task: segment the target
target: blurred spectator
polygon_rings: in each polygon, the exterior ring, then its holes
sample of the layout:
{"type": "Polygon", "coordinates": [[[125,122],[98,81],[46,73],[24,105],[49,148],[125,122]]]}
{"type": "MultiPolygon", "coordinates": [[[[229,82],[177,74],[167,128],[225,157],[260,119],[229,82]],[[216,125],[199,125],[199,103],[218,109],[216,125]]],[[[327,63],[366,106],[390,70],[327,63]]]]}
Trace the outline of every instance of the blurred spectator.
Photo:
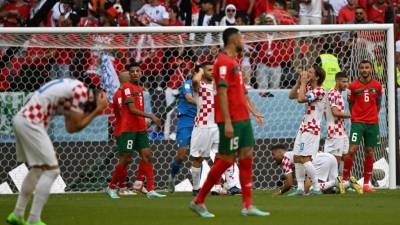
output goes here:
{"type": "MultiPolygon", "coordinates": [[[[201,10],[198,15],[194,15],[192,19],[192,26],[216,26],[220,23],[218,17],[215,12],[215,8],[214,1],[212,0],[202,0],[201,3],[201,10]]],[[[208,44],[212,43],[213,37],[210,32],[205,34],[197,34],[195,38],[198,41],[203,38],[203,42],[204,44],[208,44]]],[[[193,37],[191,37],[191,40],[193,40],[193,37]]]]}
{"type": "Polygon", "coordinates": [[[347,3],[348,5],[348,0],[324,0],[324,2],[329,4],[332,8],[333,12],[333,14],[336,18],[339,14],[339,12],[347,3]]]}
{"type": "Polygon", "coordinates": [[[79,26],[82,27],[97,27],[99,26],[99,22],[94,11],[90,10],[88,10],[88,16],[86,17],[82,17],[80,20],[79,26]]]}
{"type": "Polygon", "coordinates": [[[27,21],[29,17],[30,7],[24,0],[8,0],[0,10],[0,26],[1,24],[5,27],[10,27],[25,26],[26,22],[27,21]]]}
{"type": "Polygon", "coordinates": [[[367,14],[368,16],[368,20],[369,20],[375,23],[385,23],[385,14],[388,8],[386,2],[386,0],[376,0],[374,4],[368,8],[367,14]]]}
{"type": "Polygon", "coordinates": [[[360,7],[357,7],[355,10],[355,20],[351,23],[356,24],[364,24],[371,23],[367,18],[367,16],[364,8],[360,7]]]}
{"type": "Polygon", "coordinates": [[[178,8],[177,6],[173,6],[168,9],[169,17],[169,25],[172,26],[180,26],[184,25],[178,20],[178,12],[179,14],[178,8]]]}
{"type": "Polygon", "coordinates": [[[68,18],[71,13],[75,13],[72,8],[73,7],[73,3],[72,0],[61,0],[54,5],[50,13],[50,26],[54,27],[58,26],[58,21],[61,15],[64,19],[68,18]]]}
{"type": "Polygon", "coordinates": [[[297,24],[297,22],[296,18],[291,15],[290,14],[287,10],[287,4],[286,0],[276,0],[274,5],[274,9],[272,10],[272,14],[274,15],[277,20],[278,24],[283,25],[293,25],[297,24]]]}
{"type": "Polygon", "coordinates": [[[273,1],[275,0],[257,0],[254,5],[254,7],[253,14],[251,14],[249,15],[253,18],[258,18],[261,14],[265,13],[269,13],[274,9],[274,5],[273,1]]]}
{"type": "Polygon", "coordinates": [[[226,6],[225,11],[225,15],[221,20],[220,25],[223,26],[231,26],[236,24],[235,20],[236,12],[236,7],[234,5],[230,4],[226,6]]]}
{"type": "Polygon", "coordinates": [[[248,16],[246,15],[237,15],[235,20],[236,24],[236,25],[240,26],[245,25],[249,25],[250,21],[248,16]]]}
{"type": "Polygon", "coordinates": [[[321,24],[322,14],[322,0],[300,0],[299,15],[299,24],[302,25],[306,25],[321,24]]]}
{"type": "Polygon", "coordinates": [[[373,51],[374,55],[373,66],[375,74],[375,79],[376,79],[382,82],[383,76],[388,73],[387,72],[385,64],[386,64],[385,49],[381,46],[376,46],[373,51]]]}
{"type": "Polygon", "coordinates": [[[140,9],[136,12],[137,18],[136,18],[139,23],[144,26],[168,26],[169,24],[169,14],[166,9],[163,5],[161,5],[159,0],[149,0],[147,4],[143,5],[141,9],[140,9]]]}
{"type": "Polygon", "coordinates": [[[341,8],[339,12],[339,14],[337,18],[337,23],[340,24],[347,24],[352,23],[355,19],[356,4],[356,0],[347,0],[348,4],[341,8]]]}
{"type": "Polygon", "coordinates": [[[236,8],[238,16],[239,15],[245,14],[249,16],[251,16],[253,12],[256,0],[223,0],[222,8],[230,4],[234,5],[236,8]]]}

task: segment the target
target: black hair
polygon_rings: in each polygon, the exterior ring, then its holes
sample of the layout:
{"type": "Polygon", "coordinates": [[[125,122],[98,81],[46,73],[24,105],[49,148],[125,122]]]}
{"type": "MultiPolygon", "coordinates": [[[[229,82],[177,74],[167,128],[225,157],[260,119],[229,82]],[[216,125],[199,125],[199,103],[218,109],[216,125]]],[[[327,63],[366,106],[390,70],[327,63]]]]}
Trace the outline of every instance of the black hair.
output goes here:
{"type": "Polygon", "coordinates": [[[213,63],[209,61],[205,61],[207,62],[203,62],[200,66],[203,68],[210,65],[213,65],[213,63]]]}
{"type": "Polygon", "coordinates": [[[228,28],[223,31],[223,42],[225,47],[227,45],[229,41],[232,36],[239,33],[239,30],[235,28],[228,28]]]}
{"type": "Polygon", "coordinates": [[[326,76],[325,73],[324,69],[319,65],[318,64],[314,64],[312,67],[314,70],[317,77],[318,75],[318,79],[317,83],[318,85],[322,85],[324,81],[326,76]]]}
{"type": "Polygon", "coordinates": [[[131,69],[129,68],[135,67],[139,67],[140,68],[141,67],[140,63],[136,62],[131,62],[131,63],[126,65],[125,70],[129,71],[131,69]]]}
{"type": "Polygon", "coordinates": [[[275,151],[279,149],[287,149],[287,146],[284,144],[275,144],[277,145],[273,145],[271,148],[271,151],[275,151]]]}
{"type": "Polygon", "coordinates": [[[344,78],[348,78],[348,76],[345,72],[341,71],[342,72],[337,72],[335,76],[335,79],[344,78]]]}
{"type": "Polygon", "coordinates": [[[241,18],[239,19],[243,19],[242,20],[245,25],[247,25],[249,24],[249,20],[250,20],[248,16],[245,14],[243,14],[239,13],[238,15],[237,13],[236,19],[241,18]]]}
{"type": "Polygon", "coordinates": [[[369,64],[371,67],[372,69],[373,65],[372,62],[370,60],[366,59],[365,59],[361,61],[358,66],[360,66],[362,64],[369,64]]]}

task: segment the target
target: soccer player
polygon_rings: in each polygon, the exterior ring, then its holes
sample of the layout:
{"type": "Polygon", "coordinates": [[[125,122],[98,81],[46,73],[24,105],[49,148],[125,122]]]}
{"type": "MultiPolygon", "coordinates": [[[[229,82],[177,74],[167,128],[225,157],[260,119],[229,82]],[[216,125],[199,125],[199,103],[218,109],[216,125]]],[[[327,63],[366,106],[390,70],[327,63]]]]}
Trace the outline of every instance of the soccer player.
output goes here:
{"type": "MultiPolygon", "coordinates": [[[[198,72],[194,75],[192,81],[194,94],[197,104],[197,113],[195,119],[195,123],[190,144],[190,155],[192,158],[192,165],[191,169],[193,185],[193,195],[196,196],[200,188],[200,183],[203,159],[210,157],[210,151],[216,152],[216,156],[213,163],[220,160],[217,152],[219,140],[219,133],[217,124],[215,122],[214,95],[215,95],[212,69],[213,71],[213,64],[209,62],[204,62],[198,72]]],[[[228,188],[228,193],[232,195],[240,194],[241,190],[237,188],[234,179],[234,164],[224,172],[225,178],[228,188]]],[[[214,193],[216,195],[225,193],[219,181],[215,186],[214,193]]]]}
{"type": "Polygon", "coordinates": [[[301,124],[296,137],[294,145],[294,150],[295,172],[298,185],[297,190],[291,193],[290,196],[300,195],[304,195],[304,182],[306,173],[312,182],[313,188],[310,192],[311,195],[317,195],[322,194],[319,186],[315,168],[312,163],[312,159],[318,151],[319,147],[321,123],[322,117],[325,110],[326,98],[326,92],[322,87],[325,77],[325,72],[322,68],[315,64],[313,66],[302,72],[294,87],[290,90],[289,99],[296,99],[300,103],[306,103],[307,107],[301,124]]]}
{"type": "MultiPolygon", "coordinates": [[[[374,161],[374,149],[380,144],[380,140],[378,120],[378,116],[380,109],[382,94],[382,86],[380,82],[372,78],[372,63],[367,60],[363,60],[358,64],[359,75],[359,79],[352,82],[349,87],[350,92],[348,98],[351,111],[351,127],[349,152],[343,158],[344,163],[343,176],[343,181],[348,181],[351,171],[355,154],[359,147],[361,139],[363,139],[365,144],[364,177],[363,192],[372,192],[375,190],[369,184],[374,161]]],[[[362,190],[358,190],[359,194],[362,190]]]]}
{"type": "MultiPolygon", "coordinates": [[[[253,105],[246,96],[245,85],[242,78],[239,64],[236,58],[243,49],[243,44],[242,37],[238,29],[234,28],[227,28],[223,33],[224,51],[219,54],[214,65],[213,70],[214,81],[218,87],[215,99],[215,121],[217,122],[219,130],[219,145],[218,150],[220,159],[214,163],[208,175],[206,180],[195,199],[190,204],[190,208],[200,216],[209,218],[215,216],[206,209],[204,202],[207,195],[210,191],[212,187],[226,170],[232,165],[237,155],[239,159],[239,168],[240,182],[242,189],[242,207],[241,214],[244,216],[268,216],[269,212],[263,212],[252,205],[251,189],[252,185],[253,147],[255,143],[252,128],[250,121],[249,108],[252,112],[256,112],[253,105]]],[[[256,119],[262,122],[263,116],[258,113],[255,114],[256,119]]]]}
{"type": "Polygon", "coordinates": [[[136,180],[133,186],[134,190],[146,193],[148,198],[155,198],[164,197],[166,196],[158,193],[154,190],[154,179],[152,159],[152,153],[149,145],[149,141],[147,131],[147,124],[144,118],[148,118],[161,127],[161,123],[160,119],[153,115],[144,112],[144,104],[143,89],[139,84],[142,73],[139,64],[133,63],[128,65],[130,77],[130,80],[121,87],[122,91],[122,104],[123,102],[121,118],[121,134],[119,138],[118,149],[121,155],[123,154],[130,158],[132,157],[132,152],[135,150],[139,152],[141,159],[136,176],[136,180]],[[143,191],[144,181],[143,183],[144,176],[146,179],[147,191],[143,191]]]}
{"type": "MultiPolygon", "coordinates": [[[[108,186],[105,191],[111,198],[115,199],[120,197],[117,195],[134,195],[135,193],[130,191],[126,187],[126,179],[128,172],[128,166],[132,161],[132,157],[130,153],[126,154],[120,154],[118,163],[115,166],[114,172],[111,180],[108,186]],[[119,189],[117,194],[116,190],[116,186],[117,182],[119,185],[119,189]]],[[[112,104],[114,111],[115,118],[114,129],[114,134],[116,138],[117,142],[117,146],[120,145],[119,140],[121,133],[121,112],[123,104],[122,103],[122,90],[123,89],[119,88],[115,93],[113,97],[113,104],[112,104]]],[[[130,77],[129,75],[129,71],[124,71],[119,75],[120,86],[121,88],[124,83],[129,81],[130,77]]],[[[118,150],[122,147],[117,147],[118,150]]]]}
{"type": "Polygon", "coordinates": [[[168,187],[169,191],[173,193],[175,190],[175,182],[176,176],[179,172],[181,167],[183,166],[183,162],[185,158],[189,151],[189,147],[196,114],[196,102],[193,96],[192,83],[191,79],[184,82],[180,90],[179,96],[178,107],[177,105],[178,117],[177,127],[176,142],[178,147],[175,159],[171,162],[170,167],[170,173],[168,183],[168,187]]]}
{"type": "Polygon", "coordinates": [[[35,91],[27,102],[13,118],[13,124],[16,140],[16,151],[18,161],[27,163],[30,169],[23,182],[14,211],[7,217],[6,221],[12,225],[25,225],[24,215],[26,207],[34,191],[35,192],[27,224],[32,225],[46,225],[41,220],[41,212],[49,196],[50,190],[54,182],[60,174],[60,170],[54,147],[47,133],[47,129],[51,120],[56,113],[62,113],[65,118],[65,127],[68,132],[73,133],[80,131],[88,125],[96,116],[100,114],[107,105],[107,101],[105,93],[101,92],[97,97],[93,89],[87,89],[83,83],[77,80],[71,79],[58,79],[47,83],[39,89],[35,91]]]}
{"type": "MultiPolygon", "coordinates": [[[[313,161],[316,171],[316,175],[319,181],[319,185],[321,190],[325,193],[332,193],[332,188],[336,186],[338,189],[341,184],[341,180],[338,177],[338,166],[337,162],[335,158],[332,154],[319,152],[313,161]]],[[[280,144],[271,147],[272,157],[276,163],[282,167],[285,177],[284,183],[280,188],[278,194],[283,194],[292,189],[294,177],[293,171],[295,166],[294,161],[294,151],[287,151],[287,146],[280,144]]],[[[351,183],[346,184],[345,188],[351,186],[352,188],[359,187],[356,180],[354,178],[351,183]]],[[[305,190],[309,190],[311,184],[309,179],[307,179],[304,184],[305,186],[305,190]]]]}
{"type": "MultiPolygon", "coordinates": [[[[341,93],[347,89],[348,85],[348,79],[347,75],[343,72],[338,72],[335,77],[335,87],[329,91],[328,95],[328,99],[326,112],[327,128],[327,137],[325,141],[324,152],[330,153],[336,157],[337,161],[341,166],[339,166],[339,174],[342,174],[343,163],[342,159],[342,155],[347,153],[349,145],[348,136],[345,127],[345,119],[352,118],[350,114],[345,112],[345,106],[343,98],[341,93]]],[[[341,193],[345,193],[345,188],[340,181],[339,189],[341,193]]],[[[337,178],[342,182],[342,177],[340,176],[337,178]]]]}

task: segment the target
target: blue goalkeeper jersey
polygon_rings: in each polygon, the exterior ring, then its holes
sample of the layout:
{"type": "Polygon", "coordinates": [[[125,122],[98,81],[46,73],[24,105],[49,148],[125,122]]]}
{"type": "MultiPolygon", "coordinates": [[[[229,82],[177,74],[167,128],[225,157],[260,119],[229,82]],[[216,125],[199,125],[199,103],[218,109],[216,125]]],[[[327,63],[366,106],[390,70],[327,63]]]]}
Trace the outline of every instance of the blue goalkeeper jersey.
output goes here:
{"type": "Polygon", "coordinates": [[[190,93],[193,97],[192,80],[188,80],[183,83],[183,84],[180,89],[180,91],[178,99],[178,107],[177,105],[178,117],[177,128],[192,127],[194,126],[194,122],[197,111],[197,109],[196,105],[191,103],[186,100],[185,95],[190,93]]]}

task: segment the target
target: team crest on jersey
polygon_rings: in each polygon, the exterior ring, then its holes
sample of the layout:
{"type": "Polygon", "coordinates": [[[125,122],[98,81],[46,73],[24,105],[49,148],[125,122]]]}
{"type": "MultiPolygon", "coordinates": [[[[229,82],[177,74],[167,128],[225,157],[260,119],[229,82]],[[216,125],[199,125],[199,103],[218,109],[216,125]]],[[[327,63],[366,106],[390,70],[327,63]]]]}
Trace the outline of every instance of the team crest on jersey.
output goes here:
{"type": "Polygon", "coordinates": [[[131,95],[130,89],[128,88],[124,89],[125,96],[126,95],[131,95]]]}
{"type": "Polygon", "coordinates": [[[187,83],[184,85],[184,86],[186,90],[190,90],[191,89],[191,85],[187,83]]]}
{"type": "Polygon", "coordinates": [[[373,94],[377,93],[377,90],[375,88],[371,88],[370,90],[369,88],[370,93],[375,93],[373,94]]]}
{"type": "Polygon", "coordinates": [[[227,67],[225,66],[220,66],[219,69],[219,73],[221,78],[224,79],[225,79],[225,77],[227,73],[227,67]]]}
{"type": "Polygon", "coordinates": [[[239,72],[239,70],[238,66],[234,66],[233,69],[233,73],[235,74],[239,72]]]}

